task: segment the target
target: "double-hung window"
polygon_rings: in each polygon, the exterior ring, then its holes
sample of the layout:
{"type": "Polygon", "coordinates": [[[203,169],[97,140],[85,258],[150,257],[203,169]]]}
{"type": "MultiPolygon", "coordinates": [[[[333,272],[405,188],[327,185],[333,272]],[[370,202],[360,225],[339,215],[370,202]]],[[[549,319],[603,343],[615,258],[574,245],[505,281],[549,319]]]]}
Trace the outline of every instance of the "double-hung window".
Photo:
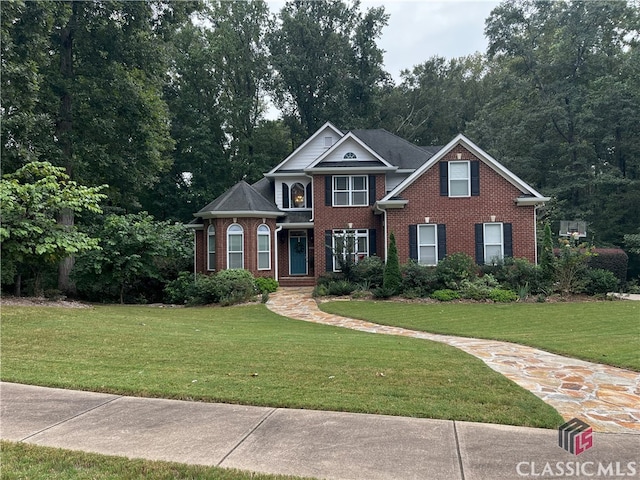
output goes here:
{"type": "Polygon", "coordinates": [[[363,258],[369,256],[369,231],[366,229],[350,229],[348,230],[333,230],[333,271],[341,271],[340,261],[349,261],[356,263],[363,258]]]}
{"type": "Polygon", "coordinates": [[[437,224],[423,224],[417,226],[418,258],[418,263],[421,265],[430,266],[434,266],[438,263],[437,224]]]}
{"type": "Polygon", "coordinates": [[[449,172],[449,197],[466,197],[470,196],[470,185],[471,181],[470,168],[470,161],[453,161],[448,162],[449,172]]]}
{"type": "Polygon", "coordinates": [[[504,248],[503,223],[485,223],[483,227],[484,229],[484,258],[486,264],[493,264],[502,261],[504,257],[504,248]]]}
{"type": "Polygon", "coordinates": [[[258,227],[257,232],[258,261],[258,270],[271,270],[271,261],[270,230],[268,226],[263,224],[258,227]]]}
{"type": "Polygon", "coordinates": [[[333,206],[364,206],[368,205],[368,178],[365,174],[364,176],[333,176],[333,206]]]}
{"type": "Polygon", "coordinates": [[[216,253],[215,236],[215,227],[210,224],[207,231],[208,235],[207,243],[208,241],[208,252],[207,269],[211,271],[215,270],[215,257],[216,253]]]}
{"type": "Polygon", "coordinates": [[[244,269],[244,232],[242,226],[235,224],[231,224],[227,230],[227,269],[244,269]]]}

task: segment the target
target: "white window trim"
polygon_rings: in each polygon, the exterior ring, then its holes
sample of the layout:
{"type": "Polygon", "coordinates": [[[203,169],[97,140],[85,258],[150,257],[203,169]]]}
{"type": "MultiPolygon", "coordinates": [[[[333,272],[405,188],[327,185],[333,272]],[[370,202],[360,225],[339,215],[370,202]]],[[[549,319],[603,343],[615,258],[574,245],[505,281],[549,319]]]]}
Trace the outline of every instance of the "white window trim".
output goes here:
{"type": "Polygon", "coordinates": [[[500,222],[493,222],[489,223],[483,223],[483,247],[484,263],[489,265],[496,256],[489,258],[487,252],[487,246],[500,246],[500,258],[497,260],[501,261],[504,260],[504,224],[500,222]],[[487,226],[493,226],[496,225],[500,226],[500,243],[488,243],[487,240],[487,231],[486,233],[487,226]]]}
{"type": "Polygon", "coordinates": [[[448,187],[449,197],[456,198],[466,198],[471,196],[471,174],[470,161],[466,161],[448,161],[448,187]],[[467,193],[464,195],[452,195],[451,181],[459,181],[463,179],[453,179],[451,173],[451,168],[453,164],[466,164],[467,172],[467,193]]]}
{"type": "Polygon", "coordinates": [[[418,260],[418,264],[425,266],[436,266],[438,262],[438,235],[437,224],[417,224],[417,238],[418,260]],[[428,263],[422,263],[421,258],[421,247],[435,247],[435,263],[432,264],[428,263]],[[422,243],[420,236],[420,227],[433,227],[434,233],[434,239],[435,243],[432,244],[428,243],[422,243]]]}
{"type": "Polygon", "coordinates": [[[216,235],[215,227],[213,225],[209,225],[207,232],[207,271],[215,271],[215,263],[216,247],[215,243],[216,235]],[[213,253],[214,259],[213,266],[211,263],[211,256],[213,253]],[[213,237],[213,244],[211,240],[212,235],[213,237]]]}
{"type": "Polygon", "coordinates": [[[369,180],[367,175],[334,175],[332,178],[332,207],[354,207],[369,206],[369,180]],[[336,204],[336,193],[348,193],[348,204],[336,204]],[[348,183],[346,190],[336,190],[336,182],[338,178],[347,178],[348,183]],[[354,178],[364,178],[364,183],[365,187],[364,190],[354,190],[353,183],[354,178]],[[365,200],[363,204],[354,204],[353,199],[354,193],[361,193],[365,192],[365,200]]]}
{"type": "MultiPolygon", "coordinates": [[[[354,245],[356,249],[352,254],[354,257],[354,262],[357,263],[362,258],[369,257],[369,237],[370,231],[367,229],[335,229],[332,231],[333,267],[333,271],[338,272],[342,271],[338,267],[336,249],[336,239],[340,237],[346,238],[349,234],[354,236],[354,245]],[[365,238],[365,245],[366,251],[358,251],[357,248],[359,238],[365,238]]],[[[346,258],[347,252],[342,253],[343,258],[346,258]]]]}
{"type": "Polygon", "coordinates": [[[257,229],[257,266],[258,270],[271,270],[271,231],[267,224],[260,224],[257,229]],[[267,254],[268,258],[268,267],[260,267],[260,254],[267,254]],[[266,237],[267,241],[267,250],[260,250],[260,237],[266,237]],[[259,232],[262,227],[266,228],[266,232],[259,232]]]}
{"type": "Polygon", "coordinates": [[[244,228],[240,225],[236,223],[232,223],[227,229],[227,269],[231,269],[230,262],[230,255],[233,253],[240,253],[242,260],[242,265],[239,269],[244,269],[244,228]],[[241,236],[241,251],[230,251],[230,242],[229,240],[231,235],[237,236],[241,236]],[[236,227],[236,226],[240,228],[240,232],[231,232],[232,227],[236,227]]]}

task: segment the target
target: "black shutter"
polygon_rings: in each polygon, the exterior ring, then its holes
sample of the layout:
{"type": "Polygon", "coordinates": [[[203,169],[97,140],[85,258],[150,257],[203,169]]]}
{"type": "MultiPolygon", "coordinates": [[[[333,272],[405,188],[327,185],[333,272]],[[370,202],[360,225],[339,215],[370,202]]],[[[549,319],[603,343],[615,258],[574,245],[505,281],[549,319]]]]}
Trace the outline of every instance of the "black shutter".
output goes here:
{"type": "Polygon", "coordinates": [[[440,196],[448,196],[448,162],[439,162],[440,174],[440,196]]]}
{"type": "Polygon", "coordinates": [[[513,257],[512,231],[512,223],[503,223],[503,237],[504,257],[513,257]]]}
{"type": "Polygon", "coordinates": [[[333,245],[332,241],[333,239],[332,230],[325,230],[325,250],[326,272],[333,272],[333,249],[332,245],[333,245]]]}
{"type": "Polygon", "coordinates": [[[376,229],[369,229],[368,233],[369,235],[369,256],[372,256],[377,255],[377,250],[376,233],[376,229]]]}
{"type": "Polygon", "coordinates": [[[312,183],[310,182],[306,187],[306,207],[308,208],[312,208],[313,200],[312,183]]]}
{"type": "Polygon", "coordinates": [[[479,196],[480,185],[479,180],[479,161],[470,161],[471,187],[471,196],[479,196]]]}
{"type": "Polygon", "coordinates": [[[446,224],[437,224],[437,236],[438,248],[437,257],[438,261],[444,259],[446,255],[446,224]]]}
{"type": "Polygon", "coordinates": [[[475,224],[475,252],[476,262],[478,265],[482,265],[485,263],[484,258],[484,249],[483,228],[483,224],[475,224]]]}
{"type": "Polygon", "coordinates": [[[289,188],[287,184],[283,183],[282,184],[282,202],[283,208],[289,208],[289,188]]]}
{"type": "Polygon", "coordinates": [[[325,206],[332,206],[332,178],[330,175],[326,175],[328,176],[325,176],[325,206]]]}
{"type": "Polygon", "coordinates": [[[418,246],[417,229],[417,225],[409,225],[409,258],[418,261],[418,246]]]}
{"type": "Polygon", "coordinates": [[[369,201],[369,205],[374,205],[376,201],[376,176],[374,175],[369,175],[368,177],[369,201]]]}

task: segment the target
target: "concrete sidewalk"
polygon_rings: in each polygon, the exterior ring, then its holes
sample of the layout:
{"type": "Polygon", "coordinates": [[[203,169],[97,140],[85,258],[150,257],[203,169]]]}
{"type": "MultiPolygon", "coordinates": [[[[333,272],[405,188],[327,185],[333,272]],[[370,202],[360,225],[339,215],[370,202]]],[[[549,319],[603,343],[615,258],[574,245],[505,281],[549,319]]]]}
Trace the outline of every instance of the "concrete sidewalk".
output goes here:
{"type": "Polygon", "coordinates": [[[580,472],[571,478],[640,478],[640,435],[594,433],[594,446],[577,457],[558,447],[558,432],[551,430],[473,423],[362,414],[286,409],[140,398],[30,386],[0,382],[0,435],[2,439],[105,454],[226,467],[261,472],[334,479],[424,479],[437,480],[508,479],[544,476],[545,466],[558,477],[559,468],[580,472]]]}

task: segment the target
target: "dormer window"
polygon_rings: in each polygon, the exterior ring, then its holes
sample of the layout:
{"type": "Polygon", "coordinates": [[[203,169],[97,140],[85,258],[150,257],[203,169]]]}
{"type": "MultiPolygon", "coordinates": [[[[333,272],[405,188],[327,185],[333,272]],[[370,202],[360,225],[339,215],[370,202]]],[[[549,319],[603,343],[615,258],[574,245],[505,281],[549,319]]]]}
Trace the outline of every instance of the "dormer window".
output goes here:
{"type": "Polygon", "coordinates": [[[343,157],[343,159],[348,160],[358,159],[355,153],[351,152],[347,152],[343,157]]]}
{"type": "Polygon", "coordinates": [[[291,196],[291,205],[295,208],[305,208],[305,187],[300,183],[295,183],[291,188],[290,192],[291,196]]]}

